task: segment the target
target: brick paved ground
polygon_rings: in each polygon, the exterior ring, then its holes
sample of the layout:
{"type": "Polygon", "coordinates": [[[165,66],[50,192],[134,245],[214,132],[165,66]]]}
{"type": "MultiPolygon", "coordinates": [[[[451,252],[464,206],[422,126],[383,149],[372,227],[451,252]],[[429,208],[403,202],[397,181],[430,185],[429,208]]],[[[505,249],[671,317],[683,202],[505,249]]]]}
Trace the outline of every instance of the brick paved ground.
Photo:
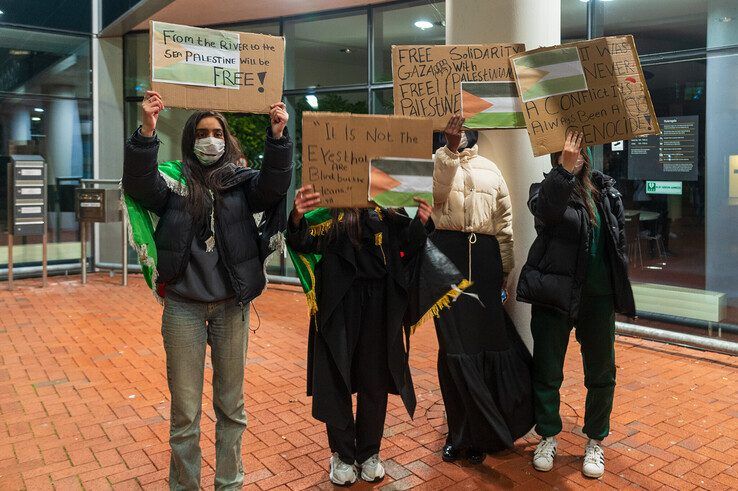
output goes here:
{"type": "MultiPolygon", "coordinates": [[[[93,275],[85,288],[75,279],[53,278],[45,291],[34,287],[37,281],[22,281],[17,292],[0,291],[0,489],[165,489],[168,464],[168,402],[160,328],[160,309],[138,276],[127,289],[104,275],[93,275]]],[[[583,407],[582,372],[578,352],[572,348],[567,359],[563,411],[565,425],[555,471],[540,475],[528,464],[535,439],[530,435],[509,452],[489,457],[481,467],[442,463],[439,454],[445,431],[443,407],[434,370],[437,342],[429,325],[415,334],[412,358],[419,403],[416,419],[411,422],[393,396],[382,453],[387,462],[388,478],[381,484],[385,489],[498,488],[547,488],[612,487],[738,489],[738,359],[654,343],[622,338],[618,340],[619,381],[611,436],[607,441],[607,473],[601,481],[590,481],[580,475],[583,407]]],[[[302,296],[289,288],[274,288],[257,302],[262,321],[260,330],[251,337],[246,378],[247,408],[250,422],[244,445],[247,490],[327,488],[327,445],[324,429],[310,417],[309,399],[304,395],[307,314],[302,296]]],[[[203,423],[204,486],[212,486],[214,458],[214,417],[207,383],[203,423]]]]}

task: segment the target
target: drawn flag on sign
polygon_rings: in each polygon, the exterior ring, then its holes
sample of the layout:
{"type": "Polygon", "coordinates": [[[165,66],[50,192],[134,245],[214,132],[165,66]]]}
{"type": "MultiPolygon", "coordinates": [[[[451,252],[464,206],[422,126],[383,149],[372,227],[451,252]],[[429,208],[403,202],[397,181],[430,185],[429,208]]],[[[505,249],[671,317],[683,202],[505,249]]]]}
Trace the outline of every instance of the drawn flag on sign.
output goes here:
{"type": "Polygon", "coordinates": [[[515,82],[461,82],[461,94],[462,114],[465,119],[464,127],[471,129],[500,128],[526,128],[525,122],[519,100],[515,82]]]}
{"type": "Polygon", "coordinates": [[[369,199],[375,202],[378,206],[389,207],[413,207],[418,205],[413,198],[417,197],[426,200],[429,204],[433,204],[433,172],[434,164],[432,159],[402,158],[379,158],[371,160],[369,183],[369,199]]]}
{"type": "Polygon", "coordinates": [[[513,66],[523,102],[530,101],[556,95],[587,90],[587,84],[577,47],[563,47],[558,49],[544,51],[512,59],[513,66]]]}

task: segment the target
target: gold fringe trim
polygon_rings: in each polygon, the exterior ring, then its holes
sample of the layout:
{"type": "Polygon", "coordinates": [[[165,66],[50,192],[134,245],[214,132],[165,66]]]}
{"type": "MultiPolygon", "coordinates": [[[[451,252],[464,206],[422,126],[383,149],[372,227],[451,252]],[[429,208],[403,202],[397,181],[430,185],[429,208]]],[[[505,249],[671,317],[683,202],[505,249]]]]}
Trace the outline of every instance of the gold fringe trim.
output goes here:
{"type": "Polygon", "coordinates": [[[305,294],[309,309],[309,313],[312,318],[318,312],[318,308],[315,290],[313,289],[305,294]]]}
{"type": "Polygon", "coordinates": [[[383,236],[382,232],[379,232],[374,235],[375,241],[375,245],[381,247],[383,244],[383,236]]]}
{"type": "Polygon", "coordinates": [[[438,318],[440,315],[440,311],[446,308],[450,308],[453,301],[454,301],[460,296],[462,292],[469,288],[473,283],[465,279],[457,285],[457,287],[452,289],[440,298],[421,318],[416,324],[411,327],[411,334],[413,334],[418,327],[426,321],[432,318],[438,318]]]}
{"type": "Polygon", "coordinates": [[[310,235],[314,237],[319,236],[325,235],[329,231],[333,225],[333,219],[329,219],[321,223],[309,226],[308,230],[310,235]]]}

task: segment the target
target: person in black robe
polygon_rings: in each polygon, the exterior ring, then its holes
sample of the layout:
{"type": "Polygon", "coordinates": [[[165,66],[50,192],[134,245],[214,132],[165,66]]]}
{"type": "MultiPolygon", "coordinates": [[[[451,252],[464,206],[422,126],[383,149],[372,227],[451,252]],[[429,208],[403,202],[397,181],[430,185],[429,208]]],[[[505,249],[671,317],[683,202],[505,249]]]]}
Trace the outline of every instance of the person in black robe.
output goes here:
{"type": "Polygon", "coordinates": [[[311,320],[308,344],[308,394],[313,396],[312,415],[326,424],[331,452],[330,479],[334,484],[347,485],[356,481],[359,467],[362,480],[373,482],[381,480],[385,473],[379,454],[387,407],[388,393],[399,394],[410,416],[414,414],[416,399],[408,359],[410,329],[403,320],[407,310],[409,279],[402,264],[421,250],[427,238],[425,227],[432,209],[421,201],[417,217],[412,220],[396,211],[384,209],[331,209],[331,219],[317,226],[311,226],[304,217],[305,212],[317,208],[321,197],[307,185],[298,191],[288,225],[287,242],[297,252],[323,255],[314,271],[317,311],[311,320]],[[357,394],[356,418],[353,413],[352,394],[357,394]]]}

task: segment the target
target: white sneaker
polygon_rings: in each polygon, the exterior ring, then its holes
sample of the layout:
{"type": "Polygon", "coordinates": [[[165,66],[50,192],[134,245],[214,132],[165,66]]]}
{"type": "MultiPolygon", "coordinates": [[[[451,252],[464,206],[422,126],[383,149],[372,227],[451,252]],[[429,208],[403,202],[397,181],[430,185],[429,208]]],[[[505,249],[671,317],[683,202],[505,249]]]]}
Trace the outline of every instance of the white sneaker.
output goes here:
{"type": "Polygon", "coordinates": [[[533,461],[533,465],[536,470],[544,472],[550,471],[553,467],[558,445],[557,441],[555,437],[548,437],[541,439],[534,452],[533,461]]]}
{"type": "Polygon", "coordinates": [[[385,470],[382,462],[378,454],[375,454],[367,459],[365,462],[360,465],[361,469],[361,478],[365,481],[374,483],[382,480],[385,476],[385,470]]]}
{"type": "Polygon", "coordinates": [[[600,444],[601,442],[596,440],[590,439],[585,447],[585,455],[584,455],[582,471],[586,477],[594,478],[598,478],[602,477],[605,471],[605,465],[604,452],[600,444]]]}
{"type": "Polygon", "coordinates": [[[341,486],[347,486],[355,483],[357,479],[356,466],[347,464],[340,459],[338,453],[334,453],[331,458],[330,463],[330,472],[329,476],[332,483],[341,486]]]}

